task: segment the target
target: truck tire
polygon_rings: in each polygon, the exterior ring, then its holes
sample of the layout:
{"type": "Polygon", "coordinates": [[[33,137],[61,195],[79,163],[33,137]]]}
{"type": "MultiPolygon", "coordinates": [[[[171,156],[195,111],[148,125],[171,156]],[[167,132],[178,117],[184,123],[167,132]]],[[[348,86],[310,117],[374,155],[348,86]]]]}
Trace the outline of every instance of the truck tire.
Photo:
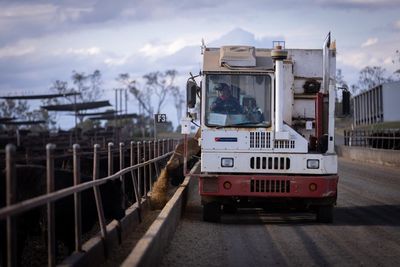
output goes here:
{"type": "Polygon", "coordinates": [[[223,204],[223,206],[222,211],[227,214],[235,214],[237,211],[237,206],[234,204],[223,204]]]}
{"type": "Polygon", "coordinates": [[[203,205],[203,220],[207,222],[218,222],[220,221],[221,211],[221,205],[217,202],[211,202],[203,205]]]}
{"type": "Polygon", "coordinates": [[[317,209],[317,221],[323,223],[332,223],[333,221],[333,205],[327,205],[323,206],[319,206],[317,209]]]}

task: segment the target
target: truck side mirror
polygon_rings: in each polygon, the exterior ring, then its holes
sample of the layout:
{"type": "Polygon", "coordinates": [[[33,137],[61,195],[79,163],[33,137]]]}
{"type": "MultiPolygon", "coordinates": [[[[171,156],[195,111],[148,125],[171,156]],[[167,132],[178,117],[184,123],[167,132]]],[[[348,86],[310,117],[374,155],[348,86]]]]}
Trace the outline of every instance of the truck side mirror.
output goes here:
{"type": "Polygon", "coordinates": [[[198,87],[195,81],[189,80],[188,79],[186,90],[187,88],[187,104],[188,108],[194,108],[196,103],[196,95],[198,88],[198,87]]]}

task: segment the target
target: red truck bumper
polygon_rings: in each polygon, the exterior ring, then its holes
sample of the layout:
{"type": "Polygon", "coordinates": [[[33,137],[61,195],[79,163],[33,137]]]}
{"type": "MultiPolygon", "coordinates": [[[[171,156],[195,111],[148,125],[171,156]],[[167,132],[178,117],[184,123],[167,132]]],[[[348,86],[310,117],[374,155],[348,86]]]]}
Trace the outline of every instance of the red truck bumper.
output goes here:
{"type": "Polygon", "coordinates": [[[337,193],[338,175],[316,176],[302,176],[260,175],[217,175],[211,176],[199,177],[199,188],[201,196],[213,196],[226,197],[230,196],[235,197],[248,197],[301,198],[324,198],[335,197],[337,193]]]}

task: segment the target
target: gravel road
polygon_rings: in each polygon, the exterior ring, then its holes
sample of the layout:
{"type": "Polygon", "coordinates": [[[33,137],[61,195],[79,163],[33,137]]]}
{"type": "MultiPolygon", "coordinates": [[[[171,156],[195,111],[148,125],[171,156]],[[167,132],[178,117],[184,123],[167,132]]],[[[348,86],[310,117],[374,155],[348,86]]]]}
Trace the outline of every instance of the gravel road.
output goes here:
{"type": "Polygon", "coordinates": [[[354,162],[344,159],[339,159],[339,189],[338,204],[334,212],[334,224],[320,224],[315,222],[315,215],[308,213],[277,213],[269,214],[260,209],[254,210],[239,210],[238,214],[232,215],[223,215],[220,224],[202,222],[200,199],[197,192],[197,187],[191,192],[185,214],[162,260],[162,266],[329,266],[400,266],[400,168],[395,168],[354,162]]]}

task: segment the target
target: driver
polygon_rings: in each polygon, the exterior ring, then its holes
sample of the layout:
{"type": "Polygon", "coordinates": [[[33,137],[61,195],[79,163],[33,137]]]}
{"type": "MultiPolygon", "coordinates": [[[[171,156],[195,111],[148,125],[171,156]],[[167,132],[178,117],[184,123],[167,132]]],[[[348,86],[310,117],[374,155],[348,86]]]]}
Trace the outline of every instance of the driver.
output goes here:
{"type": "Polygon", "coordinates": [[[238,114],[242,113],[242,108],[236,98],[232,96],[231,89],[226,83],[220,83],[216,86],[215,90],[217,90],[219,95],[217,99],[212,103],[210,109],[214,112],[226,114],[238,114]]]}

